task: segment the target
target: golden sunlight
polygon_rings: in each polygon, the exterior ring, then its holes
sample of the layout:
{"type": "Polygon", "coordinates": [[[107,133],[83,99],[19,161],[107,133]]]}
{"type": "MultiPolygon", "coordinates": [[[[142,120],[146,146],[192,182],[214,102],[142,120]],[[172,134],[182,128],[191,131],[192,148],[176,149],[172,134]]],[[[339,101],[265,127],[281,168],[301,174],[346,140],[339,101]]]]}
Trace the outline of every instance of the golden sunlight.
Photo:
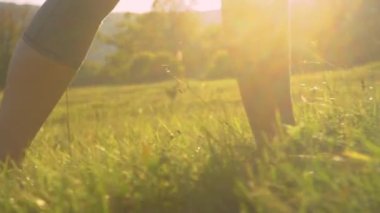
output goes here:
{"type": "MultiPolygon", "coordinates": [[[[150,11],[153,0],[120,0],[119,4],[117,6],[114,11],[117,12],[124,12],[128,11],[131,12],[142,13],[150,11]]],[[[221,0],[195,0],[192,6],[195,10],[203,11],[212,10],[216,10],[220,9],[221,5],[221,0]]],[[[43,0],[1,0],[5,2],[10,2],[18,4],[31,4],[40,5],[45,1],[43,0]]],[[[190,2],[192,1],[188,1],[186,2],[190,2]]]]}

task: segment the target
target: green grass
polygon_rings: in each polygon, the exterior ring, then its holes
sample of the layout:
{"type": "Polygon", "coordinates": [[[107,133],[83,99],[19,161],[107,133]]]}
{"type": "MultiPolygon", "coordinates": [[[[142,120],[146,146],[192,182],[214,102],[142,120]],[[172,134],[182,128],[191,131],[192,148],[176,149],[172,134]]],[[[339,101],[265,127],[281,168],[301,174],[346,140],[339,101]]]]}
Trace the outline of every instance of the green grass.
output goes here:
{"type": "Polygon", "coordinates": [[[167,93],[176,82],[168,82],[154,85],[77,88],[70,90],[70,125],[71,135],[68,135],[66,106],[64,98],[47,122],[29,150],[22,170],[3,171],[0,175],[0,212],[200,212],[350,212],[377,212],[380,208],[380,83],[379,65],[374,64],[348,71],[328,72],[295,76],[293,80],[294,100],[298,125],[287,130],[265,155],[258,155],[241,105],[236,83],[232,80],[208,82],[190,82],[190,88],[179,94],[175,100],[167,93]]]}

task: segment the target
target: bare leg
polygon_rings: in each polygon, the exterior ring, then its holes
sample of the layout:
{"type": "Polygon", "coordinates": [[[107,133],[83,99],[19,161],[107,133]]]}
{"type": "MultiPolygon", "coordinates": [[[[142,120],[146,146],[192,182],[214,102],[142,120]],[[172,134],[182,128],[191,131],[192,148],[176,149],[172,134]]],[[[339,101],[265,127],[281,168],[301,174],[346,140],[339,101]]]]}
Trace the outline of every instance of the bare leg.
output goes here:
{"type": "Polygon", "coordinates": [[[289,65],[290,61],[289,56],[288,38],[289,34],[288,0],[267,1],[255,0],[222,0],[223,6],[223,16],[226,44],[229,49],[230,55],[237,73],[238,82],[242,99],[252,131],[254,134],[259,149],[263,148],[266,141],[271,139],[276,136],[276,132],[277,120],[276,115],[279,113],[281,121],[286,124],[294,124],[294,119],[291,98],[289,65]]]}
{"type": "Polygon", "coordinates": [[[290,80],[290,74],[288,68],[288,63],[286,55],[280,57],[274,58],[272,63],[261,67],[262,70],[252,70],[249,72],[244,73],[238,78],[238,82],[243,102],[248,118],[252,131],[255,135],[255,138],[259,149],[261,149],[266,141],[271,139],[275,136],[277,131],[276,128],[277,124],[276,115],[279,114],[282,123],[292,125],[295,123],[292,106],[290,80]]]}
{"type": "Polygon", "coordinates": [[[57,63],[41,55],[22,41],[18,45],[10,65],[7,83],[0,112],[0,160],[5,160],[6,156],[16,161],[22,159],[25,149],[33,138],[62,95],[73,76],[75,72],[73,68],[57,63]]]}
{"type": "Polygon", "coordinates": [[[3,102],[0,111],[0,161],[10,160],[17,161],[22,160],[24,152],[64,92],[83,60],[98,28],[102,20],[113,8],[119,0],[47,0],[34,18],[24,35],[23,40],[19,42],[10,66],[3,102]]]}
{"type": "Polygon", "coordinates": [[[269,79],[265,79],[261,76],[256,75],[253,73],[247,73],[242,76],[238,78],[238,82],[243,104],[245,108],[251,129],[255,136],[256,142],[259,149],[262,149],[266,140],[272,138],[275,133],[275,111],[276,107],[275,102],[275,98],[273,95],[273,91],[270,85],[269,79]]]}
{"type": "Polygon", "coordinates": [[[282,124],[283,123],[289,125],[295,125],[295,120],[294,116],[292,100],[291,91],[291,87],[290,74],[288,70],[287,69],[279,73],[279,75],[274,83],[274,93],[276,101],[277,108],[281,117],[282,124]]]}

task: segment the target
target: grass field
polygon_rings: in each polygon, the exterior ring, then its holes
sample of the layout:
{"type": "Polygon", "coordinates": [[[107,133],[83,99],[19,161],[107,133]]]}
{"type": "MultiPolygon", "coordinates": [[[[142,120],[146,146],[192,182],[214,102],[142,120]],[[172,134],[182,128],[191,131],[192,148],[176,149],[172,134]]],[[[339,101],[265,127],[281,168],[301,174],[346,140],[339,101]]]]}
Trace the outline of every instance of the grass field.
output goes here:
{"type": "Polygon", "coordinates": [[[219,213],[252,212],[379,212],[380,206],[380,64],[373,64],[348,71],[328,72],[294,76],[293,81],[293,91],[298,125],[287,129],[265,154],[258,155],[241,105],[236,83],[232,80],[205,82],[190,81],[188,87],[184,84],[177,94],[173,88],[176,82],[169,82],[152,85],[134,86],[118,86],[71,89],[69,93],[69,115],[64,98],[41,131],[29,151],[22,170],[2,171],[0,175],[0,212],[175,212],[182,213],[215,212],[219,213]]]}

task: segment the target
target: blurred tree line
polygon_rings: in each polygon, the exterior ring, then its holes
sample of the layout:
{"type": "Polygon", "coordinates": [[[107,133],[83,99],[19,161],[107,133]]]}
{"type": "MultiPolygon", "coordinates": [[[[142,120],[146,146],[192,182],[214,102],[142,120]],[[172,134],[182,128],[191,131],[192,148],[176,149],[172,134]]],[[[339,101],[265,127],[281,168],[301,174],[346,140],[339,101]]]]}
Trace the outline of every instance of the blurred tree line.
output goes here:
{"type": "MultiPolygon", "coordinates": [[[[118,83],[143,83],[186,77],[200,79],[212,79],[234,77],[233,63],[228,55],[223,34],[223,28],[221,22],[213,23],[206,23],[199,12],[194,12],[189,9],[189,1],[179,0],[154,0],[151,13],[141,14],[125,14],[122,21],[118,23],[116,33],[99,35],[98,39],[114,49],[103,61],[90,60],[86,62],[78,76],[75,84],[118,83]]],[[[315,0],[305,1],[293,0],[299,2],[293,5],[291,30],[294,72],[300,72],[316,70],[344,68],[355,66],[377,60],[380,56],[380,0],[374,0],[315,0]]],[[[16,5],[5,7],[0,4],[0,86],[4,86],[4,79],[10,57],[16,42],[29,15],[28,8],[16,5]]]]}
{"type": "Polygon", "coordinates": [[[188,5],[180,0],[155,0],[152,6],[152,12],[140,15],[130,14],[126,14],[123,22],[119,25],[120,29],[117,34],[105,39],[107,43],[117,47],[117,51],[107,59],[107,61],[102,72],[114,77],[124,82],[148,82],[169,79],[174,77],[213,78],[232,77],[226,61],[228,60],[227,54],[223,46],[222,29],[220,24],[204,24],[198,14],[189,10],[188,5]]]}
{"type": "MultiPolygon", "coordinates": [[[[167,79],[175,75],[179,77],[184,76],[201,79],[210,79],[230,77],[234,76],[233,64],[230,60],[223,36],[223,28],[222,23],[210,25],[203,24],[199,14],[189,11],[180,0],[163,0],[155,2],[151,13],[138,16],[127,14],[124,21],[120,26],[120,32],[107,41],[118,48],[118,52],[109,57],[102,73],[108,73],[123,81],[134,82],[147,82],[167,79]],[[170,75],[166,72],[167,68],[171,71],[170,75]]],[[[380,0],[353,0],[349,2],[342,0],[315,0],[313,1],[299,1],[292,6],[291,36],[293,59],[293,72],[305,72],[319,70],[347,68],[379,60],[380,56],[380,0]]]]}
{"type": "Polygon", "coordinates": [[[379,60],[380,58],[380,0],[353,0],[349,1],[341,0],[316,0],[314,1],[309,1],[302,6],[294,5],[294,9],[292,17],[293,27],[292,33],[293,37],[293,62],[295,71],[306,71],[326,69],[334,69],[347,68],[379,60]]]}

